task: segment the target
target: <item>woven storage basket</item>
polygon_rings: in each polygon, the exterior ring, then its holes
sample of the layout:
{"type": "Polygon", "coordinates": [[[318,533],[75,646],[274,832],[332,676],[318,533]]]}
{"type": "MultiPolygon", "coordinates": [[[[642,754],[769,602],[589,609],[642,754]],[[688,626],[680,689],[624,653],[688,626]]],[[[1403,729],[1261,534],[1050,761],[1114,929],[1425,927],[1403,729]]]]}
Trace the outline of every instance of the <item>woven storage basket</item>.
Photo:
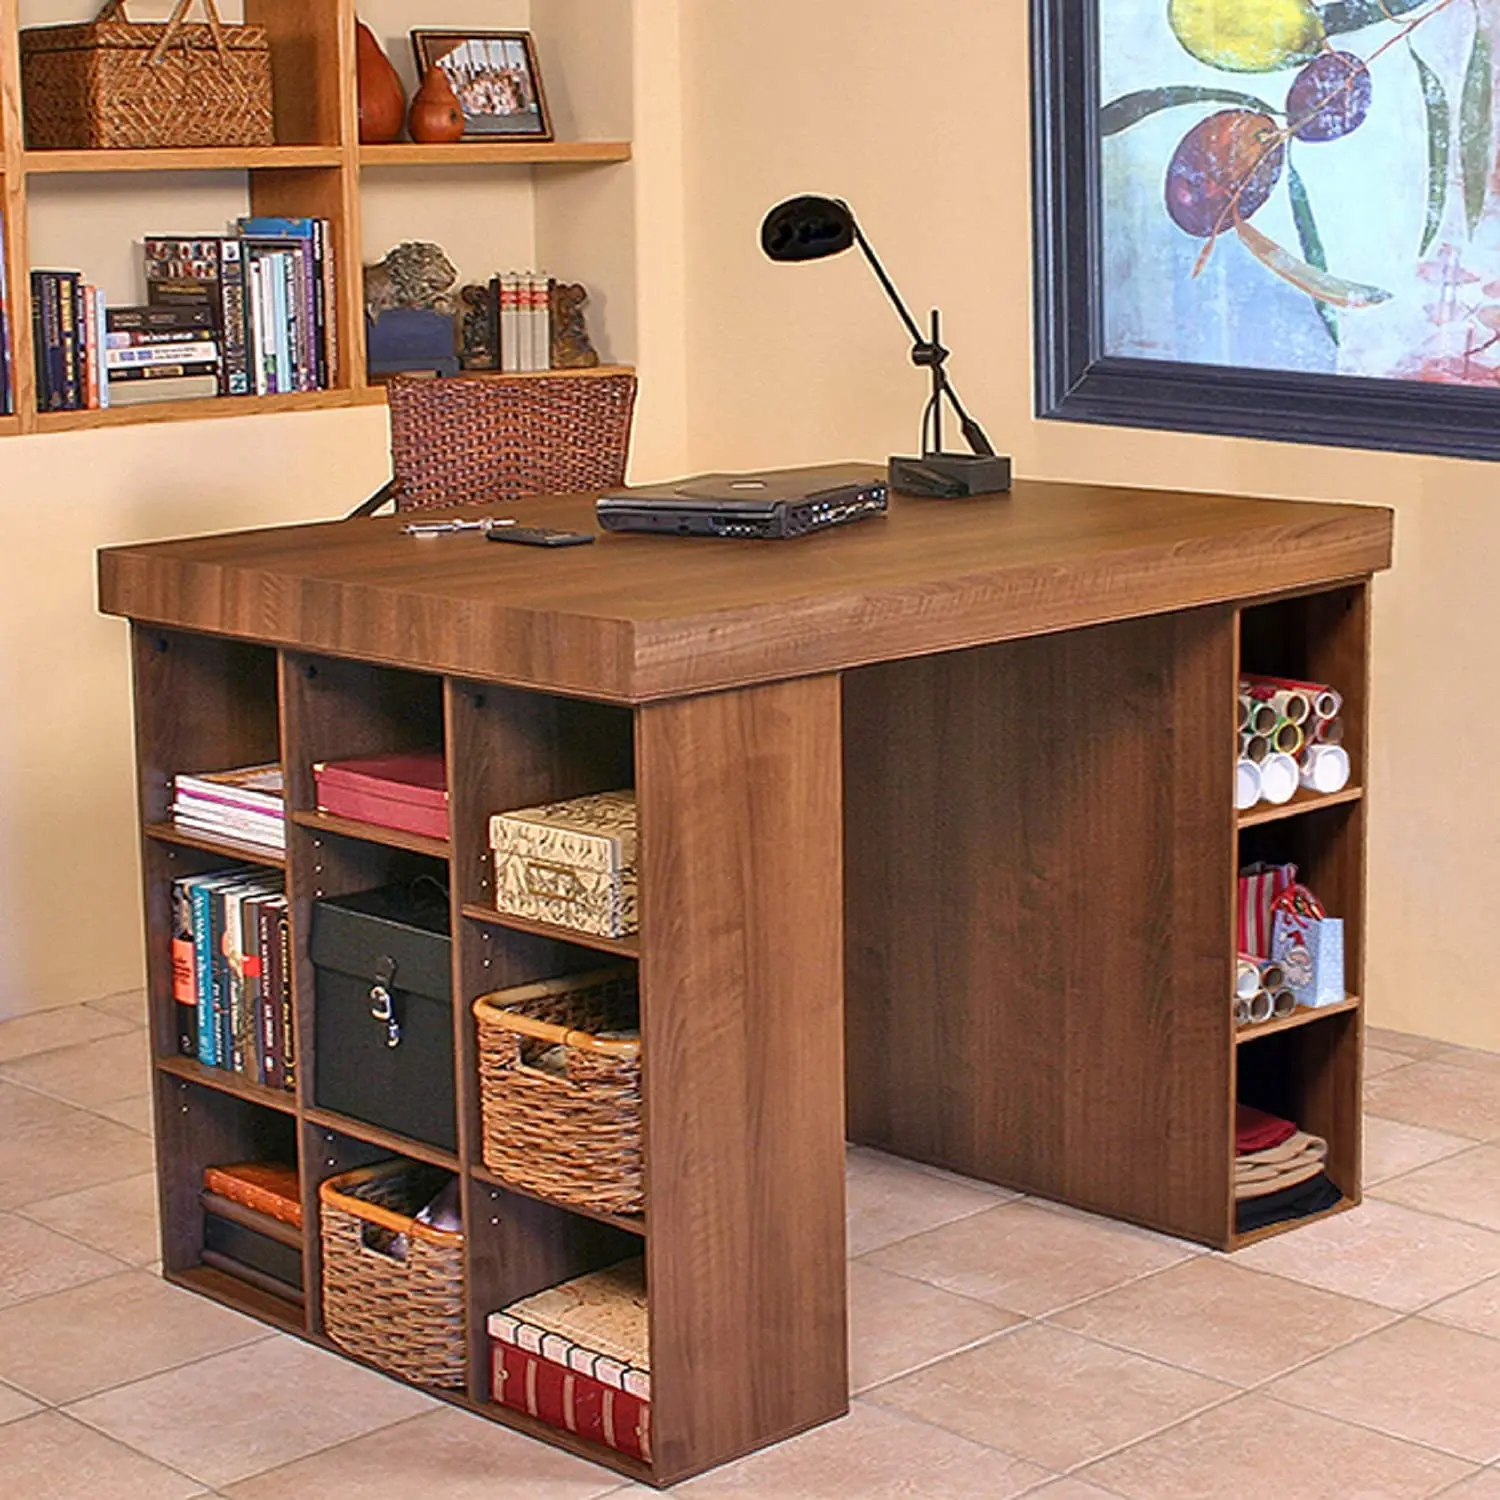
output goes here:
{"type": "Polygon", "coordinates": [[[397,510],[508,501],[534,494],[589,492],[621,485],[624,481],[636,387],[633,374],[586,375],[560,373],[522,378],[476,374],[437,379],[396,376],[387,386],[397,510]]]}
{"type": "Polygon", "coordinates": [[[479,998],[473,1007],[477,1019],[484,1164],[514,1185],[562,1203],[616,1213],[638,1213],[643,1207],[640,1116],[640,1041],[599,1038],[592,1033],[633,1028],[639,1023],[635,966],[624,965],[499,991],[479,998]],[[528,1060],[551,1046],[565,1050],[564,1075],[533,1067],[528,1060]]]}
{"type": "Polygon", "coordinates": [[[413,1218],[444,1184],[449,1174],[408,1161],[378,1163],[330,1178],[320,1184],[324,1324],[329,1338],[346,1350],[413,1382],[444,1388],[462,1388],[466,1382],[466,1336],[462,1233],[436,1229],[413,1218]],[[395,1258],[396,1236],[405,1236],[406,1259],[395,1258]]]}
{"type": "Polygon", "coordinates": [[[270,51],[263,26],[225,26],[219,18],[213,0],[203,0],[208,23],[184,22],[193,0],[180,0],[166,23],[138,23],[127,20],[123,0],[109,0],[92,23],[24,29],[20,39],[26,138],[30,149],[115,149],[274,145],[270,51]]]}

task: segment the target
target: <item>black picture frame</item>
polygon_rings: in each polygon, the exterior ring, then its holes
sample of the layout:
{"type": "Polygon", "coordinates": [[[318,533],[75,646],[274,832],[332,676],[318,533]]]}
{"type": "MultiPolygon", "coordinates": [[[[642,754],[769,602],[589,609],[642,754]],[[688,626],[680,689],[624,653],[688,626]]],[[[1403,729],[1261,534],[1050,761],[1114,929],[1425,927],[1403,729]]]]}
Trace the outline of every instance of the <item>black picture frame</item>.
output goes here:
{"type": "Polygon", "coordinates": [[[1481,459],[1500,458],[1500,389],[1372,377],[1306,374],[1104,356],[1100,274],[1102,264],[1099,0],[1031,0],[1033,249],[1034,261],[1034,401],[1038,418],[1481,459]]]}
{"type": "Polygon", "coordinates": [[[415,29],[409,33],[420,79],[433,64],[443,64],[456,93],[465,119],[464,141],[504,142],[509,140],[550,141],[554,137],[532,35],[528,31],[415,29]],[[508,43],[518,47],[523,56],[524,88],[529,96],[525,109],[488,112],[475,110],[459,79],[447,65],[448,56],[468,43],[508,43]]]}

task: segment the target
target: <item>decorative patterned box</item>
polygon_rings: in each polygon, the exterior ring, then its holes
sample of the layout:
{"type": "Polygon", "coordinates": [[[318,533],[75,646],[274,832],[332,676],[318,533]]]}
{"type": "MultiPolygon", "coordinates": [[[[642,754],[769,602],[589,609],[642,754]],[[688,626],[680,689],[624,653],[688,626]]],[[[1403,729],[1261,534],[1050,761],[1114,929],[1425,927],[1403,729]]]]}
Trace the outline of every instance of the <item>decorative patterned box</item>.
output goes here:
{"type": "Polygon", "coordinates": [[[647,1305],[643,1261],[638,1257],[534,1294],[491,1315],[486,1322],[491,1341],[493,1400],[644,1461],[650,1462],[650,1382],[647,1305]]]}
{"type": "Polygon", "coordinates": [[[496,907],[502,913],[607,937],[620,938],[637,932],[636,873],[636,808],[634,790],[624,789],[493,815],[490,825],[490,843],[495,856],[496,907]]]}

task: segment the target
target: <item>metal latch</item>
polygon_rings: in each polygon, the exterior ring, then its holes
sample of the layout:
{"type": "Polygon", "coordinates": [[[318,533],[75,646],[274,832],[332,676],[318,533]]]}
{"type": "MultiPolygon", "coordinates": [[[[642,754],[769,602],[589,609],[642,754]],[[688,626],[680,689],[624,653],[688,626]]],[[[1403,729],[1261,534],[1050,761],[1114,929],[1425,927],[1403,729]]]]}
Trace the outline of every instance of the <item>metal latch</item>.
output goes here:
{"type": "Polygon", "coordinates": [[[399,1045],[401,1038],[400,1024],[395,1015],[393,998],[390,987],[394,979],[398,962],[391,956],[381,956],[375,964],[375,979],[370,989],[370,1013],[373,1019],[384,1024],[386,1028],[386,1046],[393,1049],[399,1045]]]}

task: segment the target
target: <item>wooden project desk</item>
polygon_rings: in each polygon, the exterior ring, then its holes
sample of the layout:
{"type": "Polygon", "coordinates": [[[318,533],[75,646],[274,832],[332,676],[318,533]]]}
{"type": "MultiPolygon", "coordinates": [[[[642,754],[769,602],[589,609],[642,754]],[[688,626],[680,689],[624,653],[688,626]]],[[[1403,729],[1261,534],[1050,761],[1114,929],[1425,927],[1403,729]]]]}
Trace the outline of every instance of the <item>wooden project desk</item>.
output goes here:
{"type": "MultiPolygon", "coordinates": [[[[1329,1172],[1351,1203],[1359,1198],[1359,1001],[1237,1036],[1231,1014],[1234,875],[1242,858],[1290,858],[1348,927],[1349,990],[1361,992],[1368,578],[1391,562],[1392,516],[1385,510],[1018,481],[1010,499],[894,501],[890,517],[783,544],[604,535],[595,546],[555,551],[487,544],[476,535],[410,540],[391,517],[112,548],[101,555],[101,607],[132,619],[166,1275],[321,1340],[318,1239],[305,1236],[305,1312],[203,1266],[200,1169],[296,1137],[310,1227],[320,1178],[375,1151],[404,1151],[461,1173],[468,1230],[469,1405],[649,1481],[664,1485],[846,1410],[844,1137],[1222,1247],[1235,1246],[1232,1117],[1236,1097],[1287,1113],[1330,1141],[1329,1172]],[[595,947],[639,959],[648,1207],[643,1221],[590,1217],[511,1191],[481,1166],[471,1000],[480,993],[599,960],[595,947]],[[313,898],[375,886],[421,861],[446,861],[452,888],[459,1145],[451,1157],[314,1107],[308,909],[313,898]],[[169,882],[244,851],[170,826],[171,775],[280,757],[286,767],[300,1069],[297,1098],[173,1055],[169,882]],[[654,1462],[629,1461],[490,1405],[483,1316],[520,1296],[640,1247],[644,1240],[651,1311],[654,1462]],[[485,834],[491,812],[634,782],[640,813],[641,938],[612,944],[511,922],[493,912],[485,834]],[[1354,777],[1346,792],[1235,815],[1231,788],[1240,664],[1340,686],[1354,777]],[[441,742],[448,753],[452,843],[375,829],[314,812],[314,761],[441,742]]],[[[505,506],[521,519],[593,529],[586,496],[505,506]]]]}

